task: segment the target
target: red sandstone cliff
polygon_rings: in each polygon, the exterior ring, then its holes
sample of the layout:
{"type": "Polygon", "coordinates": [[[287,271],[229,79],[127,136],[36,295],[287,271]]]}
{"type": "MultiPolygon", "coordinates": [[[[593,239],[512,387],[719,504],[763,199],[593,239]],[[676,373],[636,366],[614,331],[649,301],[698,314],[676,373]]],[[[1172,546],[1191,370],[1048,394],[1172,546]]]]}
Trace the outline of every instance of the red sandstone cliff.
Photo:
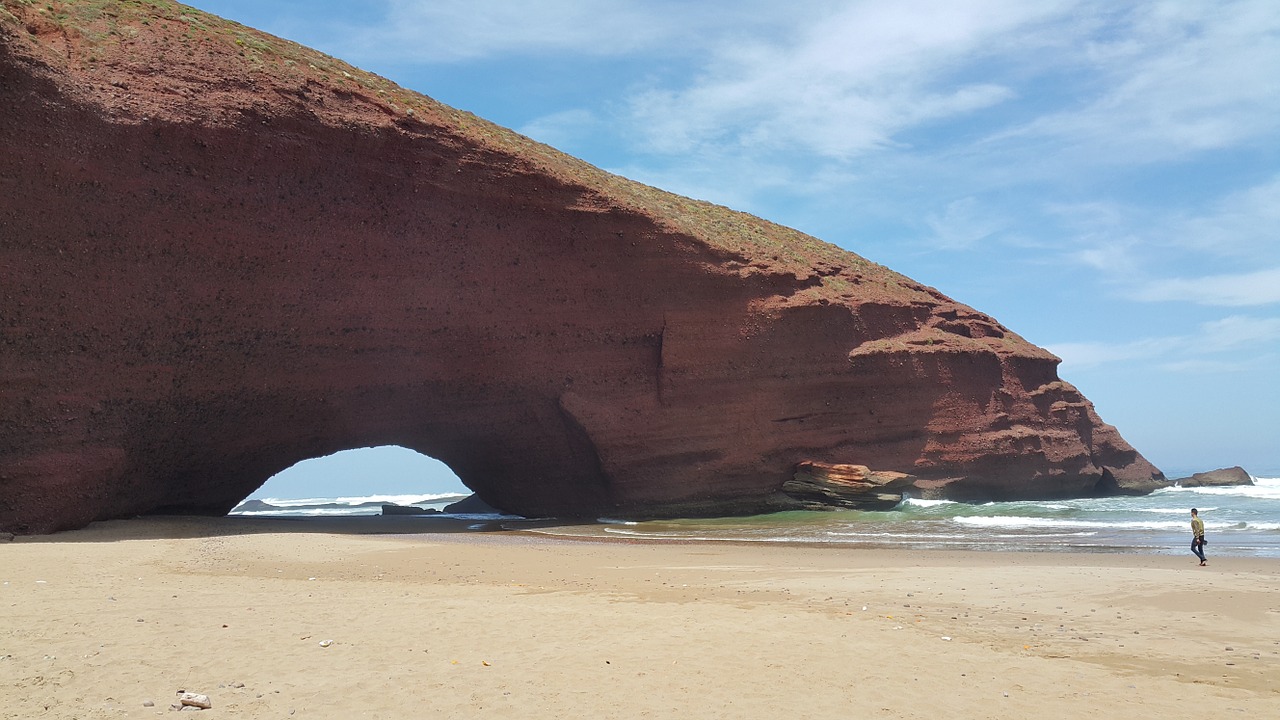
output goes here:
{"type": "Polygon", "coordinates": [[[276,472],[306,458],[355,447],[396,443],[442,459],[488,503],[529,515],[729,513],[802,506],[877,504],[909,492],[965,499],[1066,496],[1150,490],[1164,479],[1056,373],[1057,359],[968,307],[860,257],[766,221],[629,182],[298,45],[168,2],[0,3],[0,531],[43,532],[147,512],[224,513],[276,472]]]}

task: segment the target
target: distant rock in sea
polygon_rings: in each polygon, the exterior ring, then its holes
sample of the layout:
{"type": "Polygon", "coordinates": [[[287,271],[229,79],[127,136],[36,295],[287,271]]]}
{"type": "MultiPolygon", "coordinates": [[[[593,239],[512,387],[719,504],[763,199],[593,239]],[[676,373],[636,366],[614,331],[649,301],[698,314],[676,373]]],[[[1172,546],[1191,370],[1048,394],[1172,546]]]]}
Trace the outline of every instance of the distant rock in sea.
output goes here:
{"type": "Polygon", "coordinates": [[[418,515],[441,514],[440,510],[433,508],[424,508],[416,506],[409,506],[385,503],[381,505],[381,515],[418,515]]]}
{"type": "Polygon", "coordinates": [[[1175,480],[1174,483],[1183,487],[1212,487],[1235,486],[1249,486],[1254,485],[1252,477],[1240,466],[1193,474],[1192,476],[1175,480]]]}

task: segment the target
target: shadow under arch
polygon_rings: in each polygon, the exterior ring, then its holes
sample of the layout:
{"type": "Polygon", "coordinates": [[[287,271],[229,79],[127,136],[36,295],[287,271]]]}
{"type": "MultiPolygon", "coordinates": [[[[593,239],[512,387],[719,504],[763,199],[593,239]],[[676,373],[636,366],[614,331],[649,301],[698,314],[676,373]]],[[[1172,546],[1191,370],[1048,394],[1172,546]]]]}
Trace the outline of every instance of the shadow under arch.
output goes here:
{"type": "Polygon", "coordinates": [[[85,527],[31,539],[43,542],[100,542],[105,540],[206,538],[264,534],[414,535],[460,536],[530,530],[591,523],[573,519],[533,518],[500,514],[482,518],[472,514],[384,515],[380,512],[382,501],[426,505],[436,497],[457,501],[472,494],[470,489],[443,461],[396,444],[347,449],[296,462],[271,476],[247,496],[237,507],[253,499],[283,501],[283,512],[211,514],[160,511],[133,518],[100,520],[85,527]],[[354,512],[314,513],[290,511],[288,500],[349,505],[354,512]],[[353,507],[362,500],[370,502],[366,508],[353,507]]]}

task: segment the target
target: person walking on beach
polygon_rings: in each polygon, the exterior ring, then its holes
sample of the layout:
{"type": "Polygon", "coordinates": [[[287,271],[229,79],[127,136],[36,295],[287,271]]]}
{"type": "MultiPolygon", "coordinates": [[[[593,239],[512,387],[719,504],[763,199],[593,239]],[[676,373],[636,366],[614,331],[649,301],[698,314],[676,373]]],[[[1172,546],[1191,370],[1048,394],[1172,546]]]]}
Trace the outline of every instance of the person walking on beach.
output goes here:
{"type": "Polygon", "coordinates": [[[1207,563],[1203,548],[1205,542],[1204,535],[1204,524],[1198,515],[1198,510],[1195,508],[1191,508],[1191,525],[1193,533],[1193,537],[1191,545],[1191,550],[1200,560],[1200,565],[1204,567],[1207,563]]]}

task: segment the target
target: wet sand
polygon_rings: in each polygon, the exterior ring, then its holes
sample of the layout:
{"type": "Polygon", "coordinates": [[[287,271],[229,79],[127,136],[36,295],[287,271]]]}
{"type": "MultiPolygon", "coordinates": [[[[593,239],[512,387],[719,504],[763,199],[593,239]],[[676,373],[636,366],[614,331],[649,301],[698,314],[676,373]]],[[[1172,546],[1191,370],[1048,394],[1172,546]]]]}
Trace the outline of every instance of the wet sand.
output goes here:
{"type": "Polygon", "coordinates": [[[1223,557],[1200,569],[1191,556],[922,552],[755,544],[662,544],[557,540],[526,532],[468,530],[466,522],[424,522],[418,518],[203,519],[157,518],[95,524],[84,530],[0,545],[0,718],[139,718],[167,715],[179,689],[210,695],[209,718],[405,718],[409,717],[598,718],[1018,718],[1037,717],[1143,718],[1205,713],[1261,717],[1280,716],[1280,560],[1223,557]]]}

